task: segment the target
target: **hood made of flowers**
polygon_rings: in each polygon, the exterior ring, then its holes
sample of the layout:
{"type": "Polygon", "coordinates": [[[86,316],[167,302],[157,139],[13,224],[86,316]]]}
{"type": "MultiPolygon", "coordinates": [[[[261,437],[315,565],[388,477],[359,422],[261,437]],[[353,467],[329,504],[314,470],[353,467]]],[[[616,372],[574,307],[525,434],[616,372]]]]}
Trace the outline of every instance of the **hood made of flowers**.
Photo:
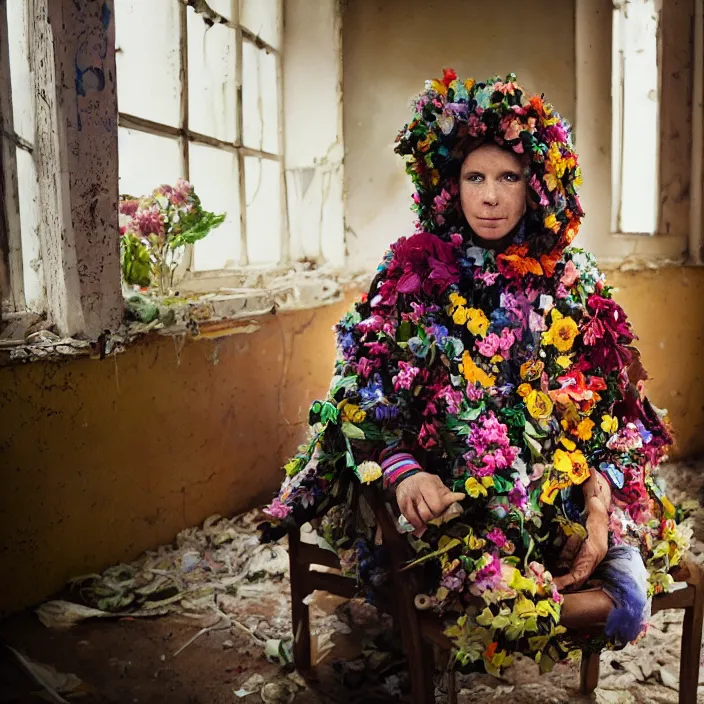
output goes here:
{"type": "Polygon", "coordinates": [[[426,81],[425,91],[413,101],[413,118],[398,134],[395,152],[405,157],[407,170],[416,188],[413,198],[421,229],[447,239],[454,233],[466,234],[468,228],[459,203],[459,173],[469,145],[477,140],[491,141],[518,154],[527,156],[529,169],[528,206],[525,223],[514,241],[522,256],[557,258],[576,236],[583,213],[576,191],[581,182],[581,172],[571,138],[571,126],[540,96],[526,97],[514,74],[509,74],[503,82],[498,76],[478,84],[472,79],[460,81],[453,69],[445,69],[443,79],[426,81]]]}

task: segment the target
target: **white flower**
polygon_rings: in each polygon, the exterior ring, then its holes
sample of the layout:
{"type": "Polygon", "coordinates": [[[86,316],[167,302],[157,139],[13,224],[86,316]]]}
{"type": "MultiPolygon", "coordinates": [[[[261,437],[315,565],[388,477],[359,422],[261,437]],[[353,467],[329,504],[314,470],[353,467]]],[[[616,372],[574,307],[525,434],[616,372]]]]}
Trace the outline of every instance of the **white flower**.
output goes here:
{"type": "Polygon", "coordinates": [[[380,465],[373,461],[366,461],[357,466],[357,475],[362,483],[367,484],[377,480],[382,477],[382,470],[380,465]]]}

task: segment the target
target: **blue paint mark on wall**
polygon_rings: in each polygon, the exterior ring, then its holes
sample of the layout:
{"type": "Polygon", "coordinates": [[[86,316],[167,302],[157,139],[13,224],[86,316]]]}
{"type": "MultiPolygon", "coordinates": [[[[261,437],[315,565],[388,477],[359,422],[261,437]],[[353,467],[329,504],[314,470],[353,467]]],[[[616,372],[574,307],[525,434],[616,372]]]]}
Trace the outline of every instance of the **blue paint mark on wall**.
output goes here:
{"type": "Polygon", "coordinates": [[[101,15],[101,19],[104,30],[109,26],[111,19],[112,14],[109,7],[108,8],[107,2],[104,2],[102,8],[101,15]]]}

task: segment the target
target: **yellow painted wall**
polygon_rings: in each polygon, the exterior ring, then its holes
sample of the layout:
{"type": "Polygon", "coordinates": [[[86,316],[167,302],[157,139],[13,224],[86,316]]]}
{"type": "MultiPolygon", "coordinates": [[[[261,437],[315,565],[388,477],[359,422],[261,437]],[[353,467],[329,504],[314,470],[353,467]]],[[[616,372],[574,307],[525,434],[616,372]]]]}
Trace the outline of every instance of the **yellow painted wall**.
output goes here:
{"type": "Polygon", "coordinates": [[[704,268],[684,267],[670,267],[657,270],[625,273],[611,272],[607,275],[607,282],[617,288],[613,296],[624,308],[639,340],[636,344],[641,350],[643,363],[651,378],[647,383],[648,394],[656,405],[668,409],[675,431],[677,444],[673,456],[686,457],[704,453],[704,315],[704,268]]]}
{"type": "Polygon", "coordinates": [[[0,369],[0,574],[4,575],[0,592],[0,613],[37,601],[63,586],[68,578],[137,557],[143,550],[171,541],[180,529],[198,523],[212,513],[233,514],[267,500],[279,484],[281,463],[305,436],[304,422],[310,400],[326,393],[335,350],[331,327],[344,313],[345,303],[332,306],[262,318],[260,331],[213,340],[188,341],[181,350],[173,338],[155,336],[106,361],[84,359],[61,363],[35,363],[0,369]]]}

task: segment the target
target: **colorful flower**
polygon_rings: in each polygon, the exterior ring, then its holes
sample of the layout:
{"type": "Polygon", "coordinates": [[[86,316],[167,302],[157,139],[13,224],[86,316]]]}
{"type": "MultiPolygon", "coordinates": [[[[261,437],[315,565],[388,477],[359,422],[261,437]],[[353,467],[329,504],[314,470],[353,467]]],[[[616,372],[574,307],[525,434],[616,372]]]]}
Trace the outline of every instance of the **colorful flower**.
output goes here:
{"type": "Polygon", "coordinates": [[[553,345],[561,352],[568,352],[572,347],[575,339],[579,334],[579,329],[576,322],[570,317],[564,317],[555,307],[551,313],[552,323],[548,331],[542,334],[542,342],[546,345],[553,345]]]}

